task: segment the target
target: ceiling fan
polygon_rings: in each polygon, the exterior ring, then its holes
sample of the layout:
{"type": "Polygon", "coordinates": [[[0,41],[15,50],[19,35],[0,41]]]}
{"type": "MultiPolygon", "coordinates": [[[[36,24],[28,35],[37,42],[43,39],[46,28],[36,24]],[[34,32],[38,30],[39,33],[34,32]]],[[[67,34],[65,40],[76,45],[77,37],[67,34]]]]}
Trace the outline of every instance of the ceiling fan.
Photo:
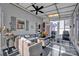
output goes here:
{"type": "Polygon", "coordinates": [[[44,13],[44,12],[40,10],[44,8],[43,6],[39,7],[34,5],[36,4],[32,4],[32,7],[36,10],[31,10],[31,12],[32,12],[36,11],[36,15],[39,13],[37,12],[44,13]]]}

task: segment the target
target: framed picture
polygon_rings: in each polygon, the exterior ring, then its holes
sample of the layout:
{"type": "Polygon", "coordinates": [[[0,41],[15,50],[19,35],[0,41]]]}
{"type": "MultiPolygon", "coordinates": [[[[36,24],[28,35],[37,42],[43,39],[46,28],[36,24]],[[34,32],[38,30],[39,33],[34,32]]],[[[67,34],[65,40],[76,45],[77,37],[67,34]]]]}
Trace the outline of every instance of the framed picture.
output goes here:
{"type": "Polygon", "coordinates": [[[25,25],[24,21],[18,20],[17,21],[17,29],[24,29],[24,25],[25,25]]]}

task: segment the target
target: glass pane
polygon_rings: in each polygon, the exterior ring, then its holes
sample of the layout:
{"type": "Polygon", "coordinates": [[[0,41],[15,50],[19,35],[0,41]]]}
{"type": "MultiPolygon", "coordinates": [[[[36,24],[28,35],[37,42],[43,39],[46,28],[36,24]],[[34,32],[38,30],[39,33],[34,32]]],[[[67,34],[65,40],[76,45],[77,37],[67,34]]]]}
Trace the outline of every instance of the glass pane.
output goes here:
{"type": "Polygon", "coordinates": [[[52,21],[50,22],[51,28],[52,31],[57,31],[58,23],[58,21],[52,21]]]}
{"type": "Polygon", "coordinates": [[[60,23],[59,27],[62,28],[64,28],[64,20],[61,20],[60,23]]]}
{"type": "Polygon", "coordinates": [[[64,30],[69,31],[71,30],[66,28],[66,29],[64,30]]]}
{"type": "Polygon", "coordinates": [[[64,20],[61,20],[59,26],[59,33],[60,35],[63,34],[64,28],[64,20]]]}
{"type": "Polygon", "coordinates": [[[65,28],[70,28],[70,20],[64,20],[65,22],[65,28]]]}
{"type": "Polygon", "coordinates": [[[59,34],[63,34],[64,28],[61,29],[60,27],[59,34]]]}

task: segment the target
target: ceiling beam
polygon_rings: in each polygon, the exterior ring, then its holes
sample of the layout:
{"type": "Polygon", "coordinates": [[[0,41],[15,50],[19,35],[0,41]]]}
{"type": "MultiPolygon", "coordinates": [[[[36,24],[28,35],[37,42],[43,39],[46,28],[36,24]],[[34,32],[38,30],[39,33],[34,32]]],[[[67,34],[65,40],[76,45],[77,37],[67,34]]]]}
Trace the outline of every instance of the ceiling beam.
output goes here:
{"type": "Polygon", "coordinates": [[[61,15],[60,13],[60,16],[72,15],[73,14],[63,14],[61,15]]]}
{"type": "Polygon", "coordinates": [[[43,8],[47,8],[52,6],[56,4],[54,2],[53,4],[46,6],[43,8]]]}
{"type": "Polygon", "coordinates": [[[74,11],[75,13],[76,8],[78,5],[78,3],[77,3],[73,11],[72,15],[73,17],[74,11]]]}
{"type": "MultiPolygon", "coordinates": [[[[29,6],[24,9],[27,9],[29,8],[33,5],[29,5],[29,6]]],[[[37,3],[30,3],[35,5],[37,3]]]]}
{"type": "Polygon", "coordinates": [[[26,9],[27,9],[33,5],[30,5],[25,8],[26,9]]]}
{"type": "Polygon", "coordinates": [[[59,21],[60,19],[60,14],[56,3],[55,5],[56,9],[58,14],[59,14],[59,21]]]}
{"type": "Polygon", "coordinates": [[[72,12],[74,10],[67,10],[69,11],[59,12],[62,13],[72,12]]]}
{"type": "Polygon", "coordinates": [[[70,17],[72,16],[62,16],[64,17],[60,17],[63,18],[70,17]]]}
{"type": "MultiPolygon", "coordinates": [[[[27,9],[33,5],[28,5],[30,6],[25,7],[23,8],[27,9]]],[[[21,6],[20,3],[15,3],[17,4],[21,6]]],[[[30,3],[35,5],[37,3],[30,3]]],[[[29,4],[28,2],[27,4],[29,4]]],[[[25,4],[25,3],[24,2],[24,4],[25,4]]],[[[22,5],[22,7],[23,7],[23,6],[22,5]]]]}

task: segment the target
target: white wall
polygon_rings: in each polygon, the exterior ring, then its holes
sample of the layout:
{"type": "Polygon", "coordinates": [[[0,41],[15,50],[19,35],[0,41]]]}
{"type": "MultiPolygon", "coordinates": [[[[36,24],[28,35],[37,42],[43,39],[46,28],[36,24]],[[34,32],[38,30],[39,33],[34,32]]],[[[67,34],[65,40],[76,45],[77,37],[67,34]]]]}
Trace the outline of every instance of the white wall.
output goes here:
{"type": "Polygon", "coordinates": [[[77,51],[79,52],[79,46],[77,45],[78,41],[78,37],[77,26],[77,22],[76,17],[77,19],[76,14],[79,13],[78,11],[79,7],[79,3],[78,6],[76,8],[72,18],[71,23],[70,23],[72,27],[71,28],[71,38],[74,45],[77,51]],[[74,23],[74,28],[73,26],[74,23]]]}
{"type": "Polygon", "coordinates": [[[10,27],[10,24],[9,24],[11,20],[11,16],[13,16],[19,18],[20,18],[24,21],[28,20],[29,22],[29,31],[24,30],[26,29],[20,30],[18,30],[14,33],[18,34],[22,33],[21,34],[31,33],[35,33],[35,28],[36,30],[35,25],[35,23],[39,24],[42,23],[42,19],[35,16],[31,14],[20,9],[15,6],[14,6],[10,4],[0,4],[0,7],[1,5],[3,12],[4,10],[5,16],[5,20],[4,18],[5,22],[5,25],[8,27],[10,27]],[[31,28],[31,25],[34,26],[34,29],[31,28]]]}
{"type": "MultiPolygon", "coordinates": [[[[3,13],[3,20],[2,18],[3,22],[2,25],[4,25],[9,28],[10,28],[11,16],[13,16],[19,18],[23,21],[26,22],[27,19],[29,22],[29,31],[26,31],[26,27],[23,29],[18,30],[14,31],[13,30],[14,34],[18,35],[16,34],[32,34],[36,32],[36,28],[35,24],[37,23],[38,24],[42,24],[43,20],[42,19],[31,14],[22,10],[22,9],[17,8],[16,6],[9,4],[0,4],[0,6],[2,10],[1,12],[3,13]],[[32,29],[31,26],[35,27],[32,29]]],[[[5,39],[2,41],[3,45],[2,45],[4,49],[6,47],[5,40],[5,39]]],[[[0,20],[1,22],[1,18],[0,20]]],[[[25,22],[25,24],[26,24],[26,23],[25,22]]],[[[1,25],[1,24],[0,23],[0,25],[1,25]]],[[[1,39],[0,38],[0,40],[1,40],[1,39]]]]}

